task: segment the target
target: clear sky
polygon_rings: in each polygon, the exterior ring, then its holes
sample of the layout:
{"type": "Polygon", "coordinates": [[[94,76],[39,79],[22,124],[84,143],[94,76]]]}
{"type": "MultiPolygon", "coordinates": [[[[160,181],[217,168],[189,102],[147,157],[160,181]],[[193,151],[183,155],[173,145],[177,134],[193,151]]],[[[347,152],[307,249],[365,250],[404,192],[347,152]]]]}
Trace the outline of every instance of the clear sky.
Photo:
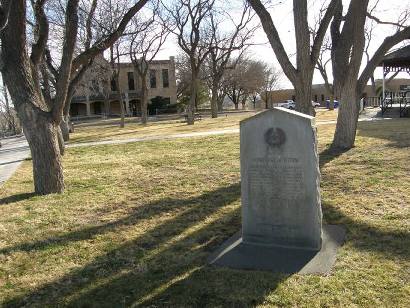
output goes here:
{"type": "MultiPolygon", "coordinates": [[[[272,18],[287,52],[291,57],[292,61],[296,52],[293,19],[293,1],[288,0],[278,1],[270,1],[271,5],[270,11],[272,18]]],[[[389,21],[396,22],[398,18],[406,8],[409,9],[410,5],[410,0],[380,0],[374,12],[375,16],[384,21],[389,21]]],[[[276,59],[276,57],[269,44],[262,28],[260,28],[254,36],[254,42],[256,45],[250,47],[249,52],[254,58],[262,60],[279,69],[280,66],[276,59]]],[[[395,28],[389,25],[375,25],[375,28],[370,47],[371,56],[385,37],[394,33],[395,28]]],[[[177,55],[178,47],[174,38],[170,38],[157,58],[166,58],[170,55],[177,55]]],[[[309,16],[309,22],[313,24],[323,0],[308,0],[309,16]]],[[[313,83],[323,83],[323,80],[318,72],[315,72],[313,83]]],[[[283,74],[281,87],[291,87],[291,84],[283,74]]],[[[375,72],[376,79],[382,78],[382,68],[377,68],[375,72]]],[[[400,73],[396,78],[409,78],[410,76],[405,73],[400,73]]],[[[375,0],[370,0],[369,8],[372,8],[377,1],[375,0]]],[[[347,10],[347,6],[350,1],[344,0],[345,10],[347,10]]],[[[259,22],[258,16],[255,16],[255,22],[259,22]]],[[[397,45],[397,47],[401,47],[404,43],[397,45]]],[[[363,56],[363,65],[366,60],[363,56]]],[[[329,69],[329,77],[332,73],[329,69]]]]}

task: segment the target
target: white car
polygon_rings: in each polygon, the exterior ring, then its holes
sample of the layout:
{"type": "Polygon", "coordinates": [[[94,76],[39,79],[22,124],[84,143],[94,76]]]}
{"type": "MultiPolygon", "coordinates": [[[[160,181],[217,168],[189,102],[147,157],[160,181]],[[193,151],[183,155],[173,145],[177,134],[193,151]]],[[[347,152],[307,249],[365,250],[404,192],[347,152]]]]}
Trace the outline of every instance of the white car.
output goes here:
{"type": "Polygon", "coordinates": [[[283,102],[278,104],[278,107],[281,107],[289,109],[294,110],[296,106],[295,102],[292,100],[287,100],[283,102]]]}

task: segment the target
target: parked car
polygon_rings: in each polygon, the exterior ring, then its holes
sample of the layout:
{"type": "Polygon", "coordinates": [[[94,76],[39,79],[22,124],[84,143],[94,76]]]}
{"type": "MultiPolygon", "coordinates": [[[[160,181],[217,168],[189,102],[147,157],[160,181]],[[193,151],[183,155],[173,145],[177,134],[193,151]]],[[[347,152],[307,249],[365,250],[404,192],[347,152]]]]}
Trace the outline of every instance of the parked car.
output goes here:
{"type": "Polygon", "coordinates": [[[311,101],[311,103],[314,108],[322,106],[320,104],[320,103],[313,101],[311,101]]]}
{"type": "MultiPolygon", "coordinates": [[[[334,100],[334,108],[338,108],[339,106],[339,102],[336,100],[334,100]]],[[[330,100],[328,99],[324,102],[326,102],[326,108],[329,109],[330,105],[330,100]]]]}
{"type": "Polygon", "coordinates": [[[278,104],[278,107],[281,107],[289,109],[294,110],[296,106],[295,102],[292,100],[287,100],[283,102],[278,104]]]}

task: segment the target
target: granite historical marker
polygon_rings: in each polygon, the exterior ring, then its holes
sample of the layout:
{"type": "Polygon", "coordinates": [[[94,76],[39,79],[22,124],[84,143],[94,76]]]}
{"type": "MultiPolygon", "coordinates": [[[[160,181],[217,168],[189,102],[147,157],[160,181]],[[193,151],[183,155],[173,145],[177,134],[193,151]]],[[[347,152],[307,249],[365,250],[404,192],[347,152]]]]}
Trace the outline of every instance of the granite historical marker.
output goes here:
{"type": "Polygon", "coordinates": [[[241,192],[242,210],[242,232],[234,236],[218,251],[210,259],[211,264],[237,268],[270,270],[280,272],[322,273],[329,272],[335,260],[336,252],[344,237],[344,230],[333,225],[322,228],[322,217],[319,186],[320,176],[314,118],[304,114],[282,108],[275,108],[258,114],[241,122],[240,129],[241,192]]]}

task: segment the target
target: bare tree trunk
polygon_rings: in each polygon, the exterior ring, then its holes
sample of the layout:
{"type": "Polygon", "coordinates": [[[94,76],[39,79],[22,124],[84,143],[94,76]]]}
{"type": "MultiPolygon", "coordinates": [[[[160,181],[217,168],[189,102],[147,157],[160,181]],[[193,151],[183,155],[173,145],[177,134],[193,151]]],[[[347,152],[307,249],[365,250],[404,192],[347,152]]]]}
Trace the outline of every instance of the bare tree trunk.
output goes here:
{"type": "Polygon", "coordinates": [[[329,103],[329,110],[334,110],[334,96],[333,92],[330,92],[329,103]]]}
{"type": "Polygon", "coordinates": [[[193,73],[193,77],[191,85],[190,98],[189,103],[187,107],[187,124],[189,125],[193,125],[195,120],[194,116],[195,112],[195,108],[196,100],[198,89],[198,78],[193,73]]]}
{"type": "Polygon", "coordinates": [[[222,112],[223,111],[223,107],[224,97],[220,97],[218,96],[217,102],[218,112],[222,112]]]}
{"type": "Polygon", "coordinates": [[[22,122],[24,126],[25,135],[30,147],[33,165],[33,169],[35,192],[39,194],[60,193],[64,191],[64,186],[63,173],[58,136],[58,126],[53,123],[49,116],[43,114],[37,110],[26,105],[24,111],[19,109],[19,114],[26,118],[22,122]]]}
{"type": "Polygon", "coordinates": [[[218,116],[218,108],[219,110],[218,101],[218,86],[219,82],[214,82],[212,85],[211,93],[212,91],[211,98],[211,117],[213,118],[217,118],[218,116]]]}
{"type": "MultiPolygon", "coordinates": [[[[67,102],[63,110],[63,115],[62,119],[60,123],[60,130],[62,135],[63,141],[69,141],[70,137],[69,135],[71,131],[70,130],[70,115],[71,101],[72,97],[74,94],[72,93],[68,95],[70,95],[70,99],[67,99],[67,102]]],[[[61,146],[64,146],[64,142],[63,145],[61,146]]]]}
{"type": "Polygon", "coordinates": [[[377,96],[376,95],[376,85],[374,75],[373,73],[370,79],[371,79],[371,92],[373,97],[377,96]]]}
{"type": "Polygon", "coordinates": [[[62,120],[60,124],[60,130],[62,135],[63,141],[69,141],[70,137],[69,132],[70,134],[69,117],[68,115],[64,115],[62,120]]]}
{"type": "Polygon", "coordinates": [[[15,121],[15,117],[10,108],[10,105],[8,96],[7,87],[3,78],[3,96],[4,96],[6,112],[7,118],[6,118],[8,129],[12,131],[14,136],[17,132],[17,126],[15,121]]]}
{"type": "Polygon", "coordinates": [[[110,113],[110,104],[109,99],[107,95],[104,95],[104,110],[105,116],[107,119],[110,113]]]}
{"type": "Polygon", "coordinates": [[[65,152],[65,143],[61,127],[61,122],[60,125],[56,127],[57,133],[57,138],[60,154],[62,156],[64,156],[65,152]]]}
{"type": "Polygon", "coordinates": [[[120,99],[120,109],[121,113],[120,128],[124,128],[125,126],[125,112],[124,103],[122,99],[122,94],[121,92],[119,93],[120,99]]]}
{"type": "Polygon", "coordinates": [[[117,86],[118,92],[119,101],[120,105],[120,128],[124,128],[125,126],[125,111],[123,99],[122,94],[123,94],[122,91],[119,81],[120,83],[119,77],[120,71],[119,66],[118,64],[118,69],[116,79],[117,86]]]}
{"type": "Polygon", "coordinates": [[[296,108],[297,111],[310,115],[315,116],[315,111],[312,105],[311,100],[311,81],[308,80],[306,85],[305,86],[301,85],[295,86],[295,90],[296,108]],[[309,84],[310,81],[310,86],[309,84]]]}
{"type": "Polygon", "coordinates": [[[359,113],[358,94],[356,90],[356,80],[354,80],[354,85],[347,86],[342,89],[339,108],[338,117],[334,139],[332,145],[333,148],[342,149],[351,149],[354,145],[355,139],[357,126],[357,122],[359,113]]]}
{"type": "Polygon", "coordinates": [[[243,98],[241,102],[242,108],[242,110],[245,110],[246,108],[246,98],[247,97],[243,98]]]}
{"type": "Polygon", "coordinates": [[[146,74],[142,76],[141,77],[141,121],[143,125],[146,125],[148,121],[148,90],[146,78],[146,74]]]}
{"type": "Polygon", "coordinates": [[[235,110],[239,110],[239,101],[238,103],[239,98],[235,95],[237,94],[233,94],[232,99],[232,101],[235,107],[235,110]]]}

